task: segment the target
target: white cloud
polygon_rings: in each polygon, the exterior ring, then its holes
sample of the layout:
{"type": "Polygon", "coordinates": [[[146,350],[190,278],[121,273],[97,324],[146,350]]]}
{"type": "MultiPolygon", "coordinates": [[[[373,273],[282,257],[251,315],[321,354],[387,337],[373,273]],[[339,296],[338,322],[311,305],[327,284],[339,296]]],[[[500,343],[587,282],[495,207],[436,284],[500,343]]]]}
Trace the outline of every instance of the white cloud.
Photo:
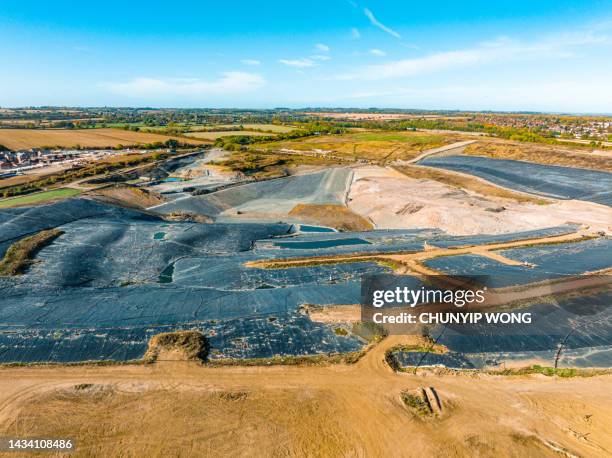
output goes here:
{"type": "Polygon", "coordinates": [[[316,65],[314,61],[310,59],[304,58],[306,59],[280,59],[279,62],[287,66],[297,68],[303,68],[312,67],[316,65]]]}
{"type": "Polygon", "coordinates": [[[360,31],[356,28],[351,28],[351,37],[354,39],[358,39],[362,36],[361,35],[360,31]]]}
{"type": "Polygon", "coordinates": [[[241,60],[241,63],[245,65],[257,66],[261,64],[261,61],[254,59],[245,59],[241,60]]]}
{"type": "Polygon", "coordinates": [[[316,43],[316,48],[320,51],[324,52],[328,52],[330,51],[330,47],[324,44],[320,43],[318,43],[317,45],[316,43]]]}
{"type": "Polygon", "coordinates": [[[331,57],[327,55],[312,55],[311,54],[310,59],[315,60],[326,61],[331,60],[331,57]]]}
{"type": "Polygon", "coordinates": [[[110,92],[121,95],[133,97],[179,95],[195,96],[200,95],[213,95],[225,93],[248,92],[264,86],[266,82],[264,78],[259,75],[243,72],[225,72],[218,80],[208,81],[200,79],[161,79],[146,77],[139,77],[123,83],[114,82],[102,84],[110,92]]]}
{"type": "Polygon", "coordinates": [[[494,41],[484,42],[472,48],[460,50],[438,52],[421,57],[392,61],[383,64],[369,65],[363,66],[354,72],[338,76],[337,79],[367,79],[376,80],[381,79],[407,77],[474,65],[478,65],[493,62],[504,62],[535,59],[570,58],[575,56],[575,48],[596,43],[609,43],[608,38],[587,33],[579,34],[572,33],[551,37],[530,43],[518,42],[503,36],[494,41]]]}
{"type": "Polygon", "coordinates": [[[400,39],[402,37],[399,33],[392,29],[386,26],[377,20],[373,13],[367,8],[364,8],[364,13],[371,23],[371,24],[396,38],[400,39]]]}
{"type": "Polygon", "coordinates": [[[377,56],[381,57],[386,56],[386,52],[382,50],[374,48],[376,49],[370,49],[369,53],[375,56],[377,56]]]}

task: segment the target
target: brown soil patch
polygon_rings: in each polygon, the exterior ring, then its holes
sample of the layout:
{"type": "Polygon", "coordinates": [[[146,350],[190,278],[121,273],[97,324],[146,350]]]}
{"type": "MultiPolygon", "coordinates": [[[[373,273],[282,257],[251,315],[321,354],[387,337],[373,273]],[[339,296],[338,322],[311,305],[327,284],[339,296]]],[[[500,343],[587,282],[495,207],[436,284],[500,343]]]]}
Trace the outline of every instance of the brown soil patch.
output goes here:
{"type": "Polygon", "coordinates": [[[242,130],[238,130],[234,131],[205,131],[190,132],[185,134],[185,136],[192,138],[207,140],[213,140],[224,137],[229,136],[268,136],[273,134],[256,131],[242,130]]]}
{"type": "Polygon", "coordinates": [[[203,215],[199,215],[194,213],[184,212],[172,212],[172,213],[160,215],[166,220],[173,221],[195,222],[204,223],[212,223],[213,219],[207,216],[203,215]]]}
{"type": "Polygon", "coordinates": [[[37,252],[54,241],[54,240],[65,232],[58,229],[50,229],[41,231],[33,235],[21,239],[11,245],[7,250],[2,260],[0,260],[0,276],[14,276],[22,273],[34,262],[33,260],[37,252]]]}
{"type": "Polygon", "coordinates": [[[351,231],[365,231],[373,229],[373,225],[366,219],[354,213],[345,206],[334,204],[298,204],[289,212],[289,216],[295,217],[312,224],[333,227],[340,230],[351,231]]]}
{"type": "Polygon", "coordinates": [[[149,343],[148,349],[143,359],[148,362],[161,361],[204,361],[208,353],[208,343],[202,333],[198,331],[178,331],[158,334],[152,337],[149,343]]]}
{"type": "Polygon", "coordinates": [[[145,209],[166,202],[166,199],[161,195],[153,191],[133,186],[123,185],[114,186],[100,189],[87,194],[97,200],[115,205],[140,209],[145,209]]]}
{"type": "Polygon", "coordinates": [[[322,323],[355,323],[360,321],[361,317],[361,309],[359,304],[351,304],[349,305],[338,305],[328,306],[308,305],[304,307],[304,310],[312,321],[322,323]]]}

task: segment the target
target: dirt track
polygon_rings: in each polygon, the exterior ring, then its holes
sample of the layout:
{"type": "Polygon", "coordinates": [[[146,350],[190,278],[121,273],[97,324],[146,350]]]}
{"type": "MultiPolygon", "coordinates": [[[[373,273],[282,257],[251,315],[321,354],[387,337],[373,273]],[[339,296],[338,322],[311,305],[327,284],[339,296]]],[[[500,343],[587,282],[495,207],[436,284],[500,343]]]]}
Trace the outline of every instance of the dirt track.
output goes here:
{"type": "Polygon", "coordinates": [[[424,372],[420,375],[393,373],[384,361],[384,353],[390,347],[406,341],[407,337],[391,336],[354,365],[246,367],[203,367],[194,363],[170,362],[146,366],[0,368],[0,436],[44,436],[73,437],[78,443],[77,456],[470,456],[562,456],[555,449],[564,450],[567,456],[604,456],[612,453],[612,437],[607,433],[612,422],[612,400],[609,395],[610,376],[564,379],[539,376],[440,375],[424,372]],[[441,399],[442,415],[425,418],[415,416],[401,403],[400,394],[403,390],[434,386],[441,399]]]}

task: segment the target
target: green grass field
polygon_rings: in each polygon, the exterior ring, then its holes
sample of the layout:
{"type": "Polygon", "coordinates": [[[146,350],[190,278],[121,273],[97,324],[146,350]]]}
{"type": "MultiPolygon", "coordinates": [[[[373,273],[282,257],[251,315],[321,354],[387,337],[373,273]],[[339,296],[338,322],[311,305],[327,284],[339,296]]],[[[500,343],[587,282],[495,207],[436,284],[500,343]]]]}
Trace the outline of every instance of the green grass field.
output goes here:
{"type": "Polygon", "coordinates": [[[261,136],[274,135],[255,131],[241,130],[237,130],[235,131],[217,131],[209,132],[201,131],[191,132],[184,134],[188,137],[203,140],[214,140],[221,137],[232,136],[238,136],[242,135],[247,136],[261,136]]]}
{"type": "Polygon", "coordinates": [[[60,188],[54,190],[30,194],[23,196],[0,200],[0,209],[40,203],[70,197],[81,193],[83,191],[69,188],[60,188]]]}
{"type": "Polygon", "coordinates": [[[444,136],[440,135],[420,135],[396,133],[380,132],[364,132],[360,133],[355,133],[350,136],[357,141],[374,141],[397,142],[408,143],[416,145],[419,144],[426,144],[442,142],[444,141],[444,136]]]}
{"type": "MultiPolygon", "coordinates": [[[[286,126],[282,125],[270,124],[259,124],[253,123],[255,124],[241,124],[245,130],[254,129],[259,130],[270,131],[276,133],[284,133],[299,129],[299,127],[286,126]]],[[[223,125],[217,125],[213,127],[221,128],[236,127],[240,124],[234,124],[232,125],[228,124],[223,125]]]]}
{"type": "Polygon", "coordinates": [[[330,151],[333,155],[355,160],[362,159],[387,163],[396,160],[408,160],[414,158],[424,150],[439,147],[457,141],[458,137],[451,135],[433,135],[410,132],[366,131],[362,132],[353,132],[342,135],[329,135],[313,136],[291,140],[275,141],[251,145],[251,150],[265,150],[273,152],[285,149],[300,151],[330,151]]]}

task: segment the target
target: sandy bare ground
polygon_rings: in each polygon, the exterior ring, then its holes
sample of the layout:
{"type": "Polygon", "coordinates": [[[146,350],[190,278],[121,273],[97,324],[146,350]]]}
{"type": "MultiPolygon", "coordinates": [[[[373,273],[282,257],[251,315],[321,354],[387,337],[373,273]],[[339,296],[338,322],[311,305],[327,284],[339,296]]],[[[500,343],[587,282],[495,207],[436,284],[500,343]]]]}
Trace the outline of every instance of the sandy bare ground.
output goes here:
{"type": "Polygon", "coordinates": [[[307,223],[332,227],[340,230],[351,231],[361,231],[370,230],[374,227],[368,220],[350,211],[347,207],[337,204],[297,204],[287,215],[293,217],[299,220],[307,223]]]}
{"type": "Polygon", "coordinates": [[[551,204],[543,205],[490,196],[486,196],[470,191],[449,186],[435,180],[410,178],[392,169],[375,166],[356,167],[349,195],[348,206],[350,210],[371,220],[378,229],[388,229],[437,228],[453,235],[494,234],[523,231],[561,225],[569,222],[588,225],[594,230],[612,233],[612,209],[606,206],[578,201],[557,201],[551,204]]]}
{"type": "Polygon", "coordinates": [[[37,437],[71,437],[77,441],[77,456],[312,456],[403,457],[492,456],[507,457],[609,456],[612,452],[612,399],[609,395],[611,376],[564,379],[540,376],[509,376],[436,374],[424,371],[417,374],[393,373],[384,361],[384,351],[410,338],[391,335],[354,365],[246,367],[209,367],[187,362],[168,362],[145,366],[0,368],[0,436],[37,437]],[[433,387],[440,397],[441,405],[437,415],[421,417],[411,412],[400,398],[401,391],[433,387]]]}
{"type": "Polygon", "coordinates": [[[355,323],[361,320],[361,304],[347,304],[345,305],[321,306],[311,305],[305,306],[305,311],[312,321],[320,323],[355,323]]]}

